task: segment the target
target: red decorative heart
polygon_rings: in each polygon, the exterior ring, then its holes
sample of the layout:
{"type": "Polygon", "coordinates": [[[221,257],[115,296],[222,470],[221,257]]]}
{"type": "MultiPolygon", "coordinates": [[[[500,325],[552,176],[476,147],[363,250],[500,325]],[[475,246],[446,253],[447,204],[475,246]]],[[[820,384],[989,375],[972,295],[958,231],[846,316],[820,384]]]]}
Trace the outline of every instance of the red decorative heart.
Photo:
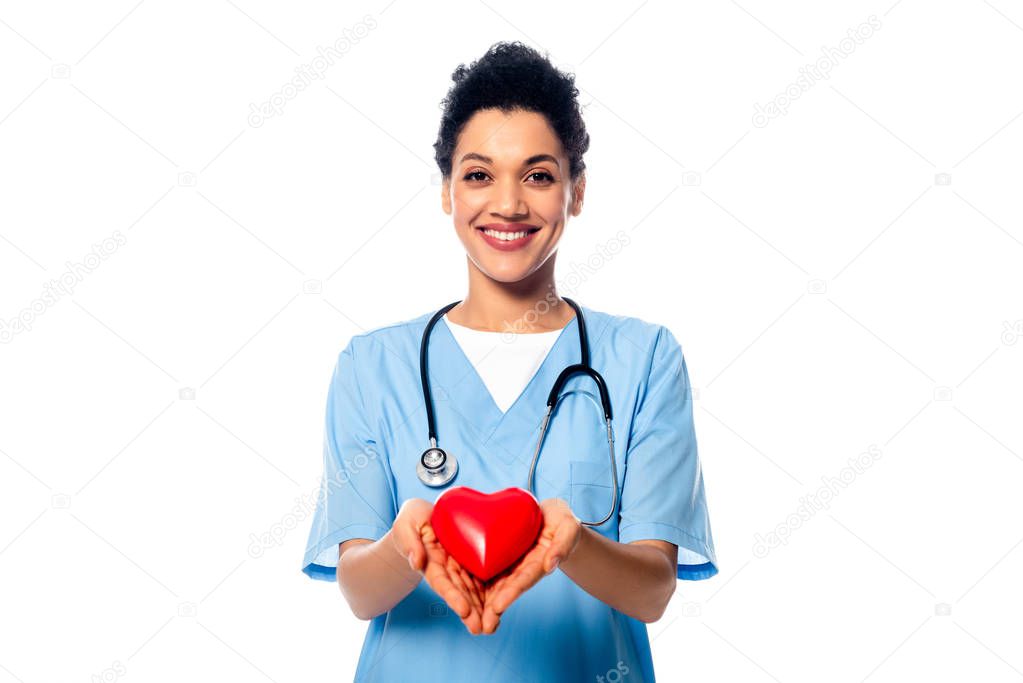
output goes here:
{"type": "Polygon", "coordinates": [[[543,516],[536,499],[526,490],[514,486],[491,494],[485,494],[463,485],[443,491],[434,504],[430,522],[438,540],[450,556],[468,571],[483,581],[488,580],[513,564],[533,546],[542,526],[543,516]]]}

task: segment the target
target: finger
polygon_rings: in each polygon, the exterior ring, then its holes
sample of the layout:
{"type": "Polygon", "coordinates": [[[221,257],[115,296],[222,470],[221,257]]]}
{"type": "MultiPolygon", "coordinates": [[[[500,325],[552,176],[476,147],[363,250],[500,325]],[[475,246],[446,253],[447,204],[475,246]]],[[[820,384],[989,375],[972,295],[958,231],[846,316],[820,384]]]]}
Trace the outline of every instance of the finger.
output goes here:
{"type": "MultiPolygon", "coordinates": [[[[494,606],[496,598],[512,586],[516,577],[521,577],[523,573],[536,573],[542,576],[542,568],[543,550],[535,546],[528,553],[488,582],[487,586],[485,603],[494,606]]],[[[515,594],[514,598],[502,602],[499,609],[494,610],[497,615],[502,614],[518,594],[515,594]]]]}
{"type": "Polygon", "coordinates": [[[450,581],[463,595],[468,603],[472,604],[471,596],[471,592],[466,583],[460,570],[461,569],[457,562],[448,557],[448,561],[445,566],[445,570],[450,581]]]}
{"type": "Polygon", "coordinates": [[[485,605],[482,617],[482,632],[487,635],[493,634],[497,629],[500,623],[500,615],[497,614],[491,605],[485,605]]]}
{"type": "Polygon", "coordinates": [[[481,594],[476,591],[472,581],[472,576],[452,558],[448,558],[447,571],[452,582],[463,594],[470,607],[470,614],[468,618],[462,620],[472,622],[472,628],[468,622],[467,626],[471,632],[478,633],[480,629],[484,602],[481,594]]]}
{"type": "Polygon", "coordinates": [[[410,566],[414,570],[422,572],[427,561],[427,555],[425,547],[420,538],[416,537],[413,541],[408,544],[410,547],[407,558],[410,566]]]}
{"type": "Polygon", "coordinates": [[[439,542],[431,526],[425,524],[408,544],[410,551],[410,565],[421,572],[425,571],[426,566],[432,562],[444,564],[448,555],[439,542]]]}
{"type": "Polygon", "coordinates": [[[500,590],[496,592],[493,599],[487,602],[486,607],[498,616],[502,615],[510,606],[524,591],[510,584],[508,584],[500,590]]]}
{"type": "Polygon", "coordinates": [[[467,618],[462,619],[462,622],[471,635],[479,635],[484,632],[482,625],[482,617],[477,611],[472,611],[467,618]]]}
{"type": "Polygon", "coordinates": [[[438,591],[436,587],[434,590],[438,592],[452,611],[462,619],[464,620],[470,617],[474,612],[471,603],[459,589],[452,586],[438,591]]]}
{"type": "Polygon", "coordinates": [[[543,565],[544,573],[551,573],[555,567],[555,560],[560,561],[566,556],[570,549],[576,532],[574,525],[569,523],[564,523],[555,529],[554,536],[550,546],[547,550],[543,565]]]}
{"type": "Polygon", "coordinates": [[[457,562],[450,558],[446,569],[452,582],[463,595],[470,608],[467,615],[459,615],[467,629],[472,635],[477,635],[482,632],[482,616],[483,604],[472,588],[469,574],[457,562]]]}
{"type": "Polygon", "coordinates": [[[449,606],[461,618],[467,617],[471,611],[471,605],[463,591],[452,582],[444,566],[431,562],[426,565],[425,578],[430,586],[449,606]]]}
{"type": "Polygon", "coordinates": [[[446,566],[448,558],[447,553],[437,539],[431,526],[426,525],[422,531],[422,545],[425,557],[425,562],[438,564],[442,566],[446,566]]]}
{"type": "Polygon", "coordinates": [[[482,613],[483,609],[483,597],[479,590],[477,582],[474,577],[467,572],[464,568],[458,565],[458,569],[459,575],[466,587],[468,594],[472,600],[473,605],[477,612],[482,613]]]}
{"type": "Polygon", "coordinates": [[[512,574],[508,576],[502,587],[498,589],[493,600],[487,602],[492,604],[494,611],[499,615],[504,613],[514,600],[531,587],[537,583],[544,574],[541,563],[531,563],[522,565],[512,574]]]}
{"type": "Polygon", "coordinates": [[[478,585],[483,599],[483,609],[481,613],[481,622],[482,632],[487,635],[493,634],[497,629],[500,623],[500,615],[493,609],[492,601],[495,595],[499,592],[506,582],[508,571],[507,569],[493,578],[484,581],[476,579],[478,585]]]}
{"type": "Polygon", "coordinates": [[[396,547],[405,557],[412,568],[421,572],[425,563],[425,550],[422,536],[424,526],[428,525],[429,515],[433,507],[424,501],[409,499],[398,514],[403,523],[394,525],[395,541],[396,547]]]}
{"type": "Polygon", "coordinates": [[[473,580],[475,585],[475,589],[479,597],[481,604],[481,616],[485,608],[488,590],[485,582],[473,576],[473,580]]]}
{"type": "Polygon", "coordinates": [[[489,635],[495,632],[500,622],[500,616],[494,608],[492,602],[495,596],[500,592],[506,581],[506,574],[503,573],[483,583],[484,599],[484,607],[482,615],[482,625],[483,633],[489,635]]]}
{"type": "Polygon", "coordinates": [[[482,600],[485,595],[485,583],[473,574],[467,572],[470,578],[472,583],[473,589],[482,600]]]}
{"type": "Polygon", "coordinates": [[[453,574],[448,567],[450,562],[454,562],[439,543],[433,530],[429,524],[424,524],[420,531],[424,551],[423,572],[428,584],[448,605],[460,618],[465,619],[470,616],[474,608],[464,586],[454,580],[453,574]]]}
{"type": "Polygon", "coordinates": [[[474,611],[470,602],[460,589],[449,584],[450,587],[444,589],[439,593],[449,607],[462,619],[466,619],[471,616],[474,611]]]}

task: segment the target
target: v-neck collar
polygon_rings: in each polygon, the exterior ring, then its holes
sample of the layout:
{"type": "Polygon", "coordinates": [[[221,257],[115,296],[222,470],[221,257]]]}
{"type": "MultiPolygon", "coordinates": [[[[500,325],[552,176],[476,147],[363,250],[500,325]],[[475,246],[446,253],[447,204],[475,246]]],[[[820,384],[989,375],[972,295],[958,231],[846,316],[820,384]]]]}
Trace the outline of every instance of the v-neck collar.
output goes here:
{"type": "Polygon", "coordinates": [[[461,400],[453,401],[453,406],[462,420],[470,420],[481,440],[479,447],[484,450],[499,431],[512,430],[520,435],[530,434],[538,428],[546,407],[546,400],[556,378],[566,366],[580,362],[577,319],[574,315],[562,330],[535,373],[506,412],[501,412],[482,379],[446,324],[436,324],[431,334],[429,374],[435,401],[441,395],[450,402],[454,396],[461,400]]]}
{"type": "Polygon", "coordinates": [[[540,333],[514,334],[514,339],[509,339],[507,334],[494,331],[479,331],[452,322],[445,316],[439,324],[447,325],[452,335],[475,370],[490,397],[504,415],[538,371],[540,366],[564,331],[564,327],[540,333]],[[505,363],[511,366],[518,364],[517,371],[528,372],[528,377],[515,375],[516,387],[503,386],[510,378],[501,376],[499,386],[493,386],[493,374],[499,370],[498,365],[505,366],[500,372],[508,372],[505,363]],[[521,352],[529,352],[529,357],[512,358],[514,349],[501,347],[512,344],[522,347],[521,352]],[[498,397],[503,398],[506,405],[502,411],[498,397]],[[530,364],[528,370],[521,363],[527,360],[530,364]],[[491,354],[495,354],[488,367],[487,360],[491,354]],[[514,395],[508,393],[508,389],[514,389],[514,395]],[[499,390],[498,395],[493,392],[499,390]]]}

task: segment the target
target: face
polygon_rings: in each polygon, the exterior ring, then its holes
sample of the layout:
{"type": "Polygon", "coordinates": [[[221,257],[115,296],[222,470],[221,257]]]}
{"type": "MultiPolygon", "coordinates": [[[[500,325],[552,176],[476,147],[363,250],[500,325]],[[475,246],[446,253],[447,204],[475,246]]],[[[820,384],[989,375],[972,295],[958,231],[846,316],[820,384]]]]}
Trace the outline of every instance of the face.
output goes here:
{"type": "Polygon", "coordinates": [[[523,111],[504,113],[497,109],[485,109],[475,113],[460,133],[452,160],[452,175],[443,183],[442,202],[444,211],[452,216],[456,231],[472,263],[492,280],[508,283],[519,282],[539,270],[552,259],[569,217],[580,214],[585,184],[583,175],[573,184],[569,174],[569,161],[556,134],[542,114],[523,111]]]}

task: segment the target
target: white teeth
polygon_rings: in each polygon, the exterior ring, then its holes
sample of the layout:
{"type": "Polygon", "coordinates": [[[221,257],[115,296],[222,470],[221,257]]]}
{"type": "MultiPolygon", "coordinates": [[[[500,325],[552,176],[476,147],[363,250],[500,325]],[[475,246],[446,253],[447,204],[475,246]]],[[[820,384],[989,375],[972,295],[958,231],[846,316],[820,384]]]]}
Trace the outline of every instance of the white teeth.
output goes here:
{"type": "Polygon", "coordinates": [[[512,233],[486,229],[481,230],[489,236],[505,241],[515,240],[526,236],[530,233],[526,231],[512,233]]]}

